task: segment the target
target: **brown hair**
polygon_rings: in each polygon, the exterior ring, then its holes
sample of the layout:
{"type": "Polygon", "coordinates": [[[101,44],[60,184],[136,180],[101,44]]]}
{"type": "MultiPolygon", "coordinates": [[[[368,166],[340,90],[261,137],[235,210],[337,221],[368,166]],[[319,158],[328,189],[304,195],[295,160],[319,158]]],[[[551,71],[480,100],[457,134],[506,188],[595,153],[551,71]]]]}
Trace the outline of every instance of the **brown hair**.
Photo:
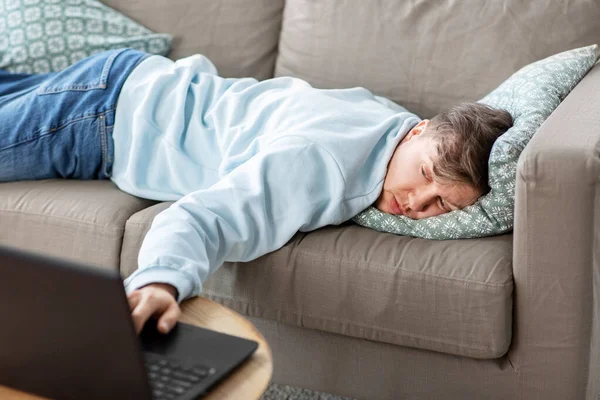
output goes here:
{"type": "Polygon", "coordinates": [[[488,184],[488,161],[492,147],[497,138],[509,129],[513,123],[512,117],[506,110],[496,109],[480,103],[461,103],[433,117],[426,129],[425,134],[436,139],[438,156],[432,172],[435,177],[442,181],[468,184],[485,194],[491,190],[488,184]]]}

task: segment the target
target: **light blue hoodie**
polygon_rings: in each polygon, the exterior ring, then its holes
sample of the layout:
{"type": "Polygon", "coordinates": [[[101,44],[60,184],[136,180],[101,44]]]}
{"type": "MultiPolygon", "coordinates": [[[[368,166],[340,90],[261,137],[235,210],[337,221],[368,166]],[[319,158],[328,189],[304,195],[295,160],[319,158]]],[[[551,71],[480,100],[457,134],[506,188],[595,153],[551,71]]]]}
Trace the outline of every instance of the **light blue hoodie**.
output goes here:
{"type": "Polygon", "coordinates": [[[199,294],[206,278],[226,261],[249,261],[280,248],[298,231],[310,231],[326,225],[336,225],[348,220],[375,202],[382,190],[388,163],[397,145],[421,119],[405,109],[360,87],[340,90],[315,89],[302,79],[283,77],[258,82],[255,78],[221,78],[209,59],[199,54],[175,61],[161,56],[152,56],[141,63],[126,80],[118,100],[113,136],[115,152],[112,179],[121,190],[146,199],[177,201],[157,216],[143,242],[138,259],[138,269],[125,282],[127,293],[153,282],[169,283],[178,289],[178,301],[199,294]]]}

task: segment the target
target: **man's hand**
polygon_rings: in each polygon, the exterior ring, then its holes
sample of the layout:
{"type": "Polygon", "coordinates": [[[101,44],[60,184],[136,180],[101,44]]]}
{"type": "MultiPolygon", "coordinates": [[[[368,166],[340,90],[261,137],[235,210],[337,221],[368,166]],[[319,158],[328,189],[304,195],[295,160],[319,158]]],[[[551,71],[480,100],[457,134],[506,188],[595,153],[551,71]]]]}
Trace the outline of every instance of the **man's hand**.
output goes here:
{"type": "Polygon", "coordinates": [[[176,323],[181,313],[179,306],[176,300],[176,290],[172,285],[161,283],[152,283],[136,290],[129,294],[128,300],[135,328],[137,334],[139,334],[147,320],[153,316],[158,318],[158,330],[162,333],[166,334],[171,330],[176,323]]]}

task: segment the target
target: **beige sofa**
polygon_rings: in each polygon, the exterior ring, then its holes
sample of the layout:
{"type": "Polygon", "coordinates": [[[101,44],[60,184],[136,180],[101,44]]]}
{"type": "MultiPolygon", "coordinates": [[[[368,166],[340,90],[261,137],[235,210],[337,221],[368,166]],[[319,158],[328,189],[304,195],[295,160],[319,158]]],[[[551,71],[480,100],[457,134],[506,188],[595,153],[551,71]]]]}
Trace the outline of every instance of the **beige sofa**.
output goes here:
{"type": "MultiPolygon", "coordinates": [[[[559,400],[600,398],[600,112],[600,67],[596,66],[546,121],[522,154],[518,168],[514,233],[476,240],[433,241],[380,233],[350,223],[295,235],[284,248],[252,262],[225,264],[206,284],[205,295],[250,317],[271,345],[274,358],[273,381],[361,399],[532,399],[559,400]]],[[[496,1],[308,0],[103,0],[153,30],[175,34],[172,59],[196,53],[207,54],[225,76],[253,76],[260,79],[284,75],[300,76],[319,88],[362,86],[398,102],[425,119],[461,100],[478,100],[524,64],[564,50],[600,42],[600,2],[595,0],[562,2],[513,0],[496,1]]],[[[137,252],[154,216],[170,205],[141,199],[120,192],[110,181],[43,181],[0,184],[0,242],[119,270],[127,277],[135,268],[137,252]]]]}

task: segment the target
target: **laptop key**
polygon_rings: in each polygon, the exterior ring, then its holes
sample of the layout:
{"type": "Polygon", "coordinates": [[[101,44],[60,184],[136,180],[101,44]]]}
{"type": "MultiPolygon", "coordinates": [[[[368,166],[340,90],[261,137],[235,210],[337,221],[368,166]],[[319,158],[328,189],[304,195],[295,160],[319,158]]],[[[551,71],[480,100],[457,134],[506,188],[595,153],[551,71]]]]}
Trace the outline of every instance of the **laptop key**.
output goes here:
{"type": "Polygon", "coordinates": [[[176,369],[180,369],[181,367],[181,365],[173,361],[169,361],[167,364],[168,369],[169,368],[176,369]]]}
{"type": "Polygon", "coordinates": [[[188,388],[192,386],[192,383],[186,382],[188,381],[183,381],[174,379],[173,378],[171,382],[175,385],[182,386],[180,387],[188,388]]]}
{"type": "Polygon", "coordinates": [[[176,386],[170,386],[164,389],[166,390],[166,391],[173,394],[180,395],[186,392],[187,390],[187,389],[182,387],[176,386]]]}
{"type": "Polygon", "coordinates": [[[173,377],[177,379],[181,379],[190,382],[194,383],[199,381],[200,380],[197,376],[191,375],[191,374],[178,371],[174,371],[173,373],[173,377]]]}
{"type": "Polygon", "coordinates": [[[205,378],[205,376],[201,376],[193,375],[189,373],[181,372],[177,371],[173,376],[178,379],[182,379],[187,381],[191,383],[197,383],[199,382],[205,378]]]}
{"type": "Polygon", "coordinates": [[[193,374],[202,377],[209,375],[209,369],[205,368],[194,368],[189,371],[193,374]]]}
{"type": "Polygon", "coordinates": [[[164,367],[168,366],[168,361],[164,359],[162,359],[158,361],[158,365],[162,367],[164,367]]]}

